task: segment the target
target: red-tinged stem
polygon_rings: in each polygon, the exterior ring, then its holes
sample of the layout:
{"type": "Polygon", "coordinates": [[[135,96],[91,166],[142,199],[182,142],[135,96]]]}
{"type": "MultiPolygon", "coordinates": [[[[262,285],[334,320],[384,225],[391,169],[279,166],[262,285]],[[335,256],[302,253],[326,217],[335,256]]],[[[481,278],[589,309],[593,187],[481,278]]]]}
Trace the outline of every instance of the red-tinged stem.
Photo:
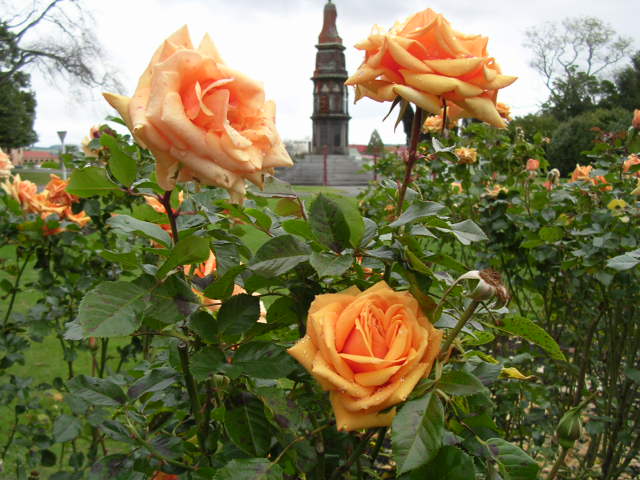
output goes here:
{"type": "Polygon", "coordinates": [[[417,149],[422,123],[423,112],[421,108],[416,106],[416,111],[413,118],[410,142],[404,179],[399,191],[398,202],[396,209],[395,216],[398,217],[401,215],[403,208],[404,200],[407,188],[412,179],[412,171],[417,161],[417,149]]]}

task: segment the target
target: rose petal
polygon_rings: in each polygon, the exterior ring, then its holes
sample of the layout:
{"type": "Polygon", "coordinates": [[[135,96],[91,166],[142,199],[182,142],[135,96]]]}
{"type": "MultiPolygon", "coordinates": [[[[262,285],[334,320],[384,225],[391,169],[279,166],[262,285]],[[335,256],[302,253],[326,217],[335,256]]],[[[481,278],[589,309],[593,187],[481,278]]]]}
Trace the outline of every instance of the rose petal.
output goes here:
{"type": "Polygon", "coordinates": [[[359,384],[366,387],[380,386],[387,382],[402,366],[398,365],[396,366],[392,366],[382,369],[368,372],[358,373],[355,374],[355,381],[359,384]]]}
{"type": "Polygon", "coordinates": [[[394,93],[400,96],[406,100],[415,104],[424,110],[434,114],[439,114],[441,107],[441,103],[437,96],[419,91],[408,86],[400,85],[395,85],[393,88],[394,93]]]}
{"type": "Polygon", "coordinates": [[[336,429],[343,431],[348,431],[366,428],[390,426],[395,416],[395,409],[383,414],[375,413],[353,413],[344,408],[342,399],[346,396],[336,392],[331,392],[330,399],[336,418],[336,429]]]}

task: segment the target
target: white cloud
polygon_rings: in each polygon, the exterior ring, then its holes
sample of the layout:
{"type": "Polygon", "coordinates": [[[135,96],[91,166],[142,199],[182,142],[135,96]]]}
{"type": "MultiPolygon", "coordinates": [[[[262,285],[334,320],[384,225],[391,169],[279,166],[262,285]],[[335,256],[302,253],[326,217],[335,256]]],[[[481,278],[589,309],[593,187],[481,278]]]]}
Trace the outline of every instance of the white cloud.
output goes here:
{"type": "MultiPolygon", "coordinates": [[[[252,0],[112,0],[108,2],[85,2],[86,8],[93,8],[98,37],[102,42],[111,62],[122,72],[121,80],[130,95],[135,88],[138,77],[163,39],[185,23],[189,25],[193,39],[196,44],[205,32],[209,32],[227,63],[234,68],[264,82],[267,97],[275,100],[277,105],[277,125],[282,137],[288,139],[301,139],[311,135],[312,91],[311,77],[314,68],[317,37],[322,27],[323,0],[272,0],[268,2],[252,0]]],[[[564,0],[484,0],[433,1],[429,4],[416,0],[335,0],[338,11],[337,27],[346,47],[347,68],[352,73],[362,61],[362,54],[351,46],[367,36],[372,25],[376,23],[386,27],[427,6],[445,15],[456,29],[468,33],[479,33],[490,37],[489,51],[497,60],[506,74],[520,76],[515,84],[501,91],[500,100],[510,104],[515,115],[535,111],[546,96],[543,84],[528,64],[528,52],[522,45],[525,29],[543,22],[578,15],[592,15],[609,22],[618,33],[637,37],[637,20],[640,16],[640,3],[634,0],[582,1],[578,12],[575,8],[577,2],[564,0]]],[[[37,93],[38,106],[36,124],[40,146],[58,143],[56,130],[68,130],[67,143],[79,143],[90,127],[114,113],[96,91],[90,92],[90,98],[79,103],[69,99],[69,92],[52,87],[49,80],[34,71],[32,84],[37,93]]],[[[380,124],[390,106],[365,99],[351,107],[350,143],[367,143],[372,131],[377,128],[386,143],[403,142],[404,136],[400,125],[394,134],[392,117],[380,124]]]]}

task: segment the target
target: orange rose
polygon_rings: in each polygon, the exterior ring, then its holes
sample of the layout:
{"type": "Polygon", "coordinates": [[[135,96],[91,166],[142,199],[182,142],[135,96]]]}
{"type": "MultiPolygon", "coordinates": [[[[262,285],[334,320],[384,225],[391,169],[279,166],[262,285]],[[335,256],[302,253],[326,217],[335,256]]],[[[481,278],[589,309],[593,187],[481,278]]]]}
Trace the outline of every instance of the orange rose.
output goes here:
{"type": "Polygon", "coordinates": [[[390,425],[395,414],[395,409],[387,413],[378,413],[405,400],[419,380],[428,376],[440,348],[442,331],[435,329],[420,309],[417,302],[409,292],[395,292],[382,280],[362,293],[356,286],[339,293],[318,295],[309,308],[306,335],[287,351],[316,378],[324,390],[329,390],[338,430],[347,430],[390,425]]]}
{"type": "Polygon", "coordinates": [[[142,75],[132,98],[106,93],[105,98],[122,116],[138,143],[150,149],[156,157],[157,182],[166,190],[173,189],[176,181],[196,180],[204,184],[222,187],[228,190],[233,200],[239,203],[244,197],[244,179],[261,186],[263,173],[273,173],[274,167],[291,166],[292,162],[275,128],[275,103],[265,100],[262,86],[243,74],[228,67],[223,61],[209,36],[205,35],[197,50],[193,47],[186,25],[169,37],[155,53],[147,69],[142,75]]]}
{"type": "Polygon", "coordinates": [[[463,117],[477,118],[497,127],[504,128],[505,124],[496,108],[497,91],[515,82],[516,77],[503,75],[494,58],[490,57],[487,52],[488,39],[479,35],[466,35],[455,31],[444,17],[429,8],[413,15],[403,22],[398,22],[386,33],[377,24],[367,39],[357,44],[356,48],[365,51],[365,59],[356,73],[347,80],[346,84],[356,86],[356,100],[365,96],[377,101],[392,101],[398,96],[434,114],[439,114],[444,99],[450,106],[452,119],[463,117]]]}
{"type": "Polygon", "coordinates": [[[636,130],[640,130],[640,109],[635,109],[633,114],[632,123],[632,127],[636,129],[636,130]]]}
{"type": "Polygon", "coordinates": [[[454,150],[454,152],[459,159],[458,164],[471,164],[477,162],[477,150],[473,148],[460,147],[454,150]]]}
{"type": "MultiPolygon", "coordinates": [[[[630,154],[623,164],[623,172],[626,173],[630,170],[632,166],[640,164],[640,158],[638,155],[634,154],[630,154]]],[[[640,171],[636,171],[636,172],[632,174],[637,177],[640,177],[640,171]]],[[[636,110],[636,112],[640,112],[640,110],[636,110]]]]}
{"type": "Polygon", "coordinates": [[[604,185],[608,183],[603,176],[592,177],[590,174],[593,168],[591,165],[582,166],[578,163],[571,175],[571,182],[583,181],[588,182],[594,185],[603,184],[600,189],[604,191],[608,191],[613,188],[609,185],[604,185]]]}
{"type": "Polygon", "coordinates": [[[13,165],[8,155],[0,149],[0,178],[6,178],[10,176],[13,165]]]}
{"type": "Polygon", "coordinates": [[[505,194],[509,192],[508,188],[505,187],[499,184],[495,184],[492,186],[484,188],[486,193],[484,195],[490,198],[497,198],[500,194],[501,193],[505,193],[505,194]]]}
{"type": "Polygon", "coordinates": [[[160,471],[156,471],[153,476],[151,480],[179,480],[179,476],[174,474],[168,474],[160,471]]]}
{"type": "Polygon", "coordinates": [[[455,191],[457,193],[463,193],[463,188],[461,183],[459,182],[451,182],[450,187],[451,185],[451,189],[455,191]]]}

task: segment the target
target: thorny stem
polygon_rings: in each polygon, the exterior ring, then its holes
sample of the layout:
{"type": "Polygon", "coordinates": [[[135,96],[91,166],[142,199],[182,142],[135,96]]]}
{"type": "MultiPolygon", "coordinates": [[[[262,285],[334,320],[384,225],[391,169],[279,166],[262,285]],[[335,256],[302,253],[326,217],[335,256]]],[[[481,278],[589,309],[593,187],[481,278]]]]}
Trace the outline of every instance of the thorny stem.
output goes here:
{"type": "Polygon", "coordinates": [[[101,339],[101,356],[99,370],[99,378],[103,378],[106,364],[107,360],[108,346],[109,339],[107,338],[103,338],[105,339],[101,339]]]}
{"type": "Polygon", "coordinates": [[[377,440],[371,455],[371,460],[372,464],[374,463],[384,442],[385,436],[388,430],[388,427],[381,427],[378,432],[377,440]]]}
{"type": "Polygon", "coordinates": [[[446,355],[451,345],[456,337],[481,303],[480,301],[476,300],[472,300],[464,311],[462,315],[453,329],[449,332],[441,349],[441,355],[446,355]]]}
{"type": "Polygon", "coordinates": [[[179,237],[176,220],[176,216],[172,208],[170,199],[171,199],[172,190],[166,191],[164,195],[158,197],[160,201],[163,205],[165,209],[171,227],[174,244],[178,242],[179,237]]]}
{"type": "Polygon", "coordinates": [[[5,445],[4,446],[1,456],[3,463],[9,450],[13,442],[19,421],[17,412],[14,408],[14,422],[13,424],[5,445]]]}
{"type": "Polygon", "coordinates": [[[416,106],[416,111],[414,117],[413,117],[410,143],[406,165],[405,176],[402,184],[399,190],[398,199],[398,203],[396,209],[395,216],[399,217],[402,212],[406,191],[411,180],[413,167],[415,166],[417,159],[417,146],[420,135],[420,131],[422,124],[422,109],[416,106]]]}
{"type": "Polygon", "coordinates": [[[371,438],[377,430],[372,428],[364,435],[344,465],[341,466],[336,469],[330,478],[330,480],[338,479],[339,478],[343,478],[343,474],[348,471],[355,461],[359,459],[359,458],[366,448],[371,438]]]}
{"type": "Polygon", "coordinates": [[[561,451],[548,475],[546,480],[551,480],[555,479],[559,469],[564,463],[565,458],[569,450],[568,448],[562,447],[561,451]]]}

